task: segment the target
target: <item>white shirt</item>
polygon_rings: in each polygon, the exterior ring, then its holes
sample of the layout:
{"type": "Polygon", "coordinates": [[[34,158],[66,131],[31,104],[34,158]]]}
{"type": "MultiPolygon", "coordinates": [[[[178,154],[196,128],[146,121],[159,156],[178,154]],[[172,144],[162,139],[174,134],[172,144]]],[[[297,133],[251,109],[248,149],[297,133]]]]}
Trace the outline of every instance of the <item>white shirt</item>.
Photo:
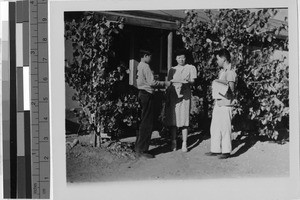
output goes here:
{"type": "Polygon", "coordinates": [[[146,63],[141,61],[138,65],[137,68],[137,78],[136,76],[137,81],[137,85],[138,89],[148,91],[146,92],[153,93],[154,89],[153,87],[162,86],[164,86],[164,82],[154,80],[154,76],[152,70],[151,72],[150,66],[146,63]]]}

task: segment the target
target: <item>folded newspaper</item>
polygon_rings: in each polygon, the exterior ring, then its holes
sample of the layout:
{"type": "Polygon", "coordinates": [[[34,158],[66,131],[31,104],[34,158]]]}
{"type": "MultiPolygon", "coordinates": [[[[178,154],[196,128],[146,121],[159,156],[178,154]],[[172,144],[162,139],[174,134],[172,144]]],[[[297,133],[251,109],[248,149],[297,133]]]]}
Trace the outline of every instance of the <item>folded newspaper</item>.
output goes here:
{"type": "Polygon", "coordinates": [[[217,79],[212,82],[212,95],[213,99],[227,99],[226,96],[226,94],[228,90],[228,86],[227,81],[222,80],[218,79],[217,79]]]}

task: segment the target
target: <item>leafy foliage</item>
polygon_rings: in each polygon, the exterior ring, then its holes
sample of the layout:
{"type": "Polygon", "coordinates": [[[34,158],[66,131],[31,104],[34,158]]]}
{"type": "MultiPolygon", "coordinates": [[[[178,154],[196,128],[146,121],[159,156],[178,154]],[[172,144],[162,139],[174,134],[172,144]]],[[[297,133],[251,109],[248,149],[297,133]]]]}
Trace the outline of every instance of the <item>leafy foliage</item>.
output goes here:
{"type": "Polygon", "coordinates": [[[186,17],[183,22],[178,22],[178,29],[177,33],[181,36],[186,48],[192,52],[195,64],[198,70],[198,77],[195,88],[194,94],[203,99],[204,108],[211,114],[213,102],[211,95],[211,83],[217,76],[219,70],[214,61],[214,52],[221,48],[226,48],[232,53],[232,65],[235,66],[238,75],[237,92],[236,97],[238,101],[238,106],[234,109],[235,123],[235,129],[246,129],[240,125],[249,120],[257,122],[257,127],[261,134],[277,139],[279,129],[288,128],[287,120],[289,115],[289,79],[287,57],[278,58],[274,58],[274,54],[280,50],[288,50],[288,39],[276,39],[280,32],[288,29],[287,22],[278,27],[270,26],[270,19],[278,12],[274,9],[262,9],[255,12],[251,12],[245,9],[222,9],[220,10],[206,10],[206,21],[200,20],[197,12],[193,11],[186,11],[186,17]]]}
{"type": "Polygon", "coordinates": [[[87,12],[79,21],[65,22],[65,38],[71,40],[73,44],[73,62],[67,64],[65,68],[65,80],[68,85],[76,90],[72,100],[78,101],[81,108],[80,110],[74,110],[78,118],[84,129],[88,130],[89,132],[94,131],[98,134],[104,131],[111,133],[115,136],[119,134],[123,126],[131,126],[137,123],[138,119],[138,104],[137,97],[133,92],[117,95],[115,94],[116,86],[124,81],[127,75],[125,66],[121,64],[117,66],[109,66],[109,59],[114,57],[113,50],[111,49],[114,35],[122,31],[123,25],[123,19],[120,18],[116,21],[109,21],[104,17],[92,12],[87,12]]]}

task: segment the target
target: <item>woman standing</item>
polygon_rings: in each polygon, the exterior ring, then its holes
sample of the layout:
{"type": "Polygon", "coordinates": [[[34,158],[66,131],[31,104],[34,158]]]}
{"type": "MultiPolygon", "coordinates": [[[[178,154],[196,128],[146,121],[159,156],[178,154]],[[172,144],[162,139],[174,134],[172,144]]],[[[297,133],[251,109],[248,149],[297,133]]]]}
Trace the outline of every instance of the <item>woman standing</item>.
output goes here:
{"type": "Polygon", "coordinates": [[[232,150],[231,141],[231,131],[232,107],[234,103],[234,98],[235,84],[237,76],[231,65],[231,57],[229,51],[224,48],[216,53],[217,62],[218,66],[222,68],[219,74],[219,80],[225,82],[228,86],[228,90],[225,98],[219,99],[215,99],[215,104],[213,109],[211,126],[210,130],[211,134],[211,151],[205,155],[211,156],[215,156],[220,155],[219,159],[224,159],[229,158],[232,150]]]}
{"type": "Polygon", "coordinates": [[[171,83],[167,90],[166,113],[166,125],[170,127],[171,135],[171,148],[174,152],[177,148],[177,144],[176,140],[177,136],[177,131],[180,127],[182,134],[182,151],[187,153],[187,140],[189,121],[190,108],[191,94],[191,85],[194,81],[197,76],[197,72],[195,66],[186,64],[186,50],[179,50],[175,52],[176,60],[178,64],[170,69],[168,73],[168,79],[171,83]]]}

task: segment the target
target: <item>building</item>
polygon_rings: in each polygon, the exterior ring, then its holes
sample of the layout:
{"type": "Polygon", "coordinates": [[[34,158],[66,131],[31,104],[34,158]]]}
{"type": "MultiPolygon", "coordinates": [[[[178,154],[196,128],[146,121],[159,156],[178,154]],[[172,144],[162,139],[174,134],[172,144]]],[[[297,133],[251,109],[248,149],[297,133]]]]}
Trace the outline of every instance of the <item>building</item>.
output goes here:
{"type": "MultiPolygon", "coordinates": [[[[125,19],[125,23],[124,32],[116,37],[115,40],[116,57],[122,62],[129,65],[128,66],[131,72],[130,83],[134,85],[135,78],[133,77],[134,71],[139,61],[138,52],[140,48],[150,48],[153,52],[153,58],[151,66],[152,66],[155,73],[161,75],[161,80],[165,76],[169,68],[173,65],[174,61],[172,58],[173,50],[177,48],[182,48],[183,46],[180,36],[176,35],[177,24],[176,21],[183,20],[186,14],[184,10],[149,10],[145,11],[115,11],[97,12],[101,15],[106,16],[108,20],[116,21],[119,16],[125,19]]],[[[287,9],[281,9],[276,17],[275,17],[269,21],[270,27],[275,27],[283,23],[285,16],[287,16],[287,9]]],[[[79,12],[65,13],[65,20],[70,20],[80,16],[82,13],[79,12]]],[[[203,10],[197,10],[198,15],[201,20],[206,21],[208,20],[203,10]]],[[[287,31],[284,30],[276,37],[280,39],[285,39],[288,35],[287,31]]],[[[66,57],[71,58],[70,51],[71,45],[67,41],[66,48],[66,57]]],[[[255,13],[256,9],[249,9],[255,13]]],[[[212,11],[217,13],[217,10],[212,11]]]]}
{"type": "MultiPolygon", "coordinates": [[[[129,84],[135,85],[135,74],[136,67],[139,61],[139,49],[144,48],[150,48],[153,52],[153,57],[151,65],[152,69],[156,75],[159,75],[160,80],[164,80],[170,67],[174,65],[175,61],[173,57],[173,53],[174,49],[181,48],[184,46],[181,37],[176,34],[177,26],[176,22],[182,20],[186,15],[184,10],[147,10],[141,11],[137,10],[135,11],[102,11],[96,12],[100,15],[106,16],[107,20],[115,21],[119,17],[124,18],[124,31],[116,36],[114,44],[116,62],[121,62],[128,66],[130,70],[129,84]]],[[[274,27],[278,26],[284,22],[287,15],[287,9],[279,9],[278,15],[269,21],[269,26],[274,27]]],[[[66,109],[76,107],[76,103],[72,102],[72,90],[66,85],[66,109]]],[[[84,12],[65,12],[65,21],[75,19],[81,16],[84,12]]],[[[66,41],[65,49],[67,61],[72,59],[72,45],[70,41],[66,41]]],[[[201,20],[206,21],[208,20],[203,10],[197,10],[198,15],[201,20]]],[[[288,36],[288,32],[283,29],[277,37],[279,39],[286,39],[288,36]]],[[[258,9],[249,9],[250,11],[254,12],[258,9]]],[[[218,12],[217,10],[213,10],[213,12],[218,12]]]]}

